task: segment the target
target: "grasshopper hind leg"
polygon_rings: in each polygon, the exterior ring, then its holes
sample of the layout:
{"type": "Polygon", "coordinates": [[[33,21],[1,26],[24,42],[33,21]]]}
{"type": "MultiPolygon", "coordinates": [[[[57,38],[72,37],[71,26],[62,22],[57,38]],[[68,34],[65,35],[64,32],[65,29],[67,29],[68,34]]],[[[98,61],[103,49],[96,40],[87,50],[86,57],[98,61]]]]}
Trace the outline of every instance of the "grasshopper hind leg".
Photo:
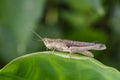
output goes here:
{"type": "MultiPolygon", "coordinates": [[[[81,51],[83,52],[78,52],[86,56],[90,57],[94,57],[93,53],[89,51],[81,51]]],[[[72,53],[70,50],[69,55],[71,59],[73,52],[72,53]]]]}
{"type": "Polygon", "coordinates": [[[90,57],[94,57],[95,56],[91,53],[93,52],[87,51],[82,51],[84,52],[79,52],[82,54],[90,57]]]}

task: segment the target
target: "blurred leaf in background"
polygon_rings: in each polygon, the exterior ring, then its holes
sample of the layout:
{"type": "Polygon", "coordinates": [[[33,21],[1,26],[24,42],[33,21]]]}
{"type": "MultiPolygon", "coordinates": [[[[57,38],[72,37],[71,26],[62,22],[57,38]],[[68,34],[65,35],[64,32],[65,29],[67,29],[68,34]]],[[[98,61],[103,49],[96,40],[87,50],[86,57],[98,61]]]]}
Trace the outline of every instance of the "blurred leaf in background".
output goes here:
{"type": "Polygon", "coordinates": [[[108,53],[111,53],[107,56],[109,57],[105,59],[108,59],[106,60],[107,62],[105,63],[108,63],[113,66],[119,69],[120,71],[120,3],[119,2],[117,3],[118,2],[114,3],[112,8],[111,11],[109,23],[111,30],[112,28],[112,33],[113,34],[109,35],[110,39],[109,42],[110,40],[109,46],[110,44],[110,48],[108,53]]]}
{"type": "Polygon", "coordinates": [[[39,51],[46,50],[44,44],[38,40],[36,36],[32,34],[33,29],[34,30],[43,37],[57,38],[61,38],[73,40],[84,41],[97,41],[101,43],[105,43],[106,44],[108,49],[105,51],[97,52],[99,51],[94,51],[95,57],[104,63],[111,66],[115,67],[120,70],[120,41],[120,29],[119,25],[120,25],[119,21],[120,15],[120,6],[119,1],[107,0],[0,0],[0,60],[0,65],[5,64],[16,57],[27,53],[35,52],[39,51]]]}
{"type": "Polygon", "coordinates": [[[0,0],[0,56],[2,60],[3,58],[3,61],[8,62],[12,59],[20,55],[22,55],[26,53],[26,46],[28,42],[28,41],[30,38],[31,32],[34,28],[35,27],[37,22],[38,22],[38,18],[39,20],[42,16],[42,14],[44,7],[44,5],[45,1],[43,0],[0,0]]]}

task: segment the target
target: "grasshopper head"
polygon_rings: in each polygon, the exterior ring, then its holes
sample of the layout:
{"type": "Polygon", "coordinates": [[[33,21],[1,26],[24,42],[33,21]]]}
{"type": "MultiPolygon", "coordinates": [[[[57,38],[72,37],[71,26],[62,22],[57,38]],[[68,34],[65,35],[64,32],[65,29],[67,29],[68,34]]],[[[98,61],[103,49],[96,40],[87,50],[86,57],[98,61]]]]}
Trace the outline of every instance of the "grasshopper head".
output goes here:
{"type": "Polygon", "coordinates": [[[47,38],[43,38],[43,41],[46,47],[50,49],[52,49],[54,45],[53,46],[54,40],[54,39],[47,38]]]}

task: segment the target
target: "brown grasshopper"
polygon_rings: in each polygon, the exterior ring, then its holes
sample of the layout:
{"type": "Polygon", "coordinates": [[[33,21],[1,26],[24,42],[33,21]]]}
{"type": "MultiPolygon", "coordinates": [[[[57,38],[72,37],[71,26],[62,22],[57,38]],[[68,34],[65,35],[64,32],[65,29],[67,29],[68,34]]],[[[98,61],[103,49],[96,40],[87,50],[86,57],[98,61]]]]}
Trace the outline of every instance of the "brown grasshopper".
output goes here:
{"type": "Polygon", "coordinates": [[[95,57],[94,56],[89,50],[102,50],[106,49],[106,46],[103,44],[98,43],[94,42],[82,42],[69,40],[59,39],[45,38],[43,38],[40,36],[35,32],[34,32],[44,43],[47,48],[49,49],[61,51],[65,52],[69,52],[71,56],[71,53],[80,53],[87,56],[91,57],[95,57]]]}

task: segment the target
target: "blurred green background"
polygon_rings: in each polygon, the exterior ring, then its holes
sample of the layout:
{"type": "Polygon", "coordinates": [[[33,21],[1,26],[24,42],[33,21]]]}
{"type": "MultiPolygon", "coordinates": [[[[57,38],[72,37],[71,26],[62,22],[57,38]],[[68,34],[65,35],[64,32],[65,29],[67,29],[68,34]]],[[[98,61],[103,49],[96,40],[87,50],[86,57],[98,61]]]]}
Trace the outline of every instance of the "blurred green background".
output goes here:
{"type": "Polygon", "coordinates": [[[32,32],[32,31],[36,31],[37,33],[43,37],[58,38],[74,40],[81,41],[91,41],[89,42],[97,41],[106,44],[107,48],[107,50],[101,51],[92,51],[94,54],[96,59],[109,66],[116,67],[119,71],[120,69],[120,1],[118,0],[0,0],[0,68],[1,68],[9,62],[15,58],[22,55],[34,52],[44,51],[46,50],[45,46],[32,32]]]}

